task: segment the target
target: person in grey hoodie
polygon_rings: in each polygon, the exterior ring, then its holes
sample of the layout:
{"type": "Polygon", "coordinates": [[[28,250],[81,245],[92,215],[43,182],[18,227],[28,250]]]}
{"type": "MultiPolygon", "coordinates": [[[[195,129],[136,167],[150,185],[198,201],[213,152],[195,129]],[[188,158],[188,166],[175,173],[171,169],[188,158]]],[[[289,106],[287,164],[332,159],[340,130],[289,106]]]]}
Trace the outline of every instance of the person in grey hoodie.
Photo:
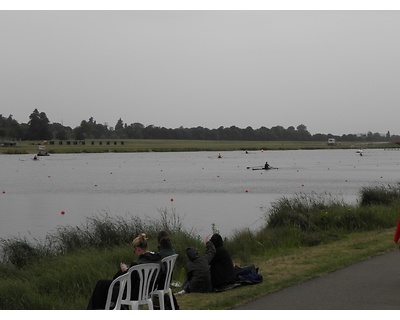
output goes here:
{"type": "Polygon", "coordinates": [[[214,246],[212,242],[206,239],[206,250],[204,255],[200,256],[197,249],[193,247],[186,248],[186,253],[189,260],[185,268],[187,277],[185,282],[183,286],[183,290],[178,293],[181,294],[192,292],[196,292],[200,293],[211,292],[212,290],[210,267],[209,265],[214,256],[216,251],[214,246]]]}

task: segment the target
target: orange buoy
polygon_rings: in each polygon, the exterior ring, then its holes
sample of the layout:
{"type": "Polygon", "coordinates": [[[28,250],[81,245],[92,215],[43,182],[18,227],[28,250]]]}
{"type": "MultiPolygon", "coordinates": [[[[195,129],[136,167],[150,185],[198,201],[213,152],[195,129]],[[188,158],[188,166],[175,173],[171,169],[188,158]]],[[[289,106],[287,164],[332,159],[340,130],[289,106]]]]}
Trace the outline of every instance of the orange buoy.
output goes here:
{"type": "Polygon", "coordinates": [[[61,214],[64,215],[65,213],[64,209],[63,211],[62,209],[61,214]]]}

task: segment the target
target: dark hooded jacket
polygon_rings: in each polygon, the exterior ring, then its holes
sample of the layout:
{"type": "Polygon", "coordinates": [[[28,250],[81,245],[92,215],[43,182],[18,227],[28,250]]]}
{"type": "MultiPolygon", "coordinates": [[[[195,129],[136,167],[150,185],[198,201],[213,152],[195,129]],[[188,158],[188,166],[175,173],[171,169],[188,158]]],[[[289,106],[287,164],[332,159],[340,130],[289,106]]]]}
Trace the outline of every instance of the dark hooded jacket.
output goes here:
{"type": "Polygon", "coordinates": [[[187,285],[185,285],[183,289],[188,292],[210,292],[212,289],[211,281],[210,270],[209,264],[214,256],[215,252],[215,248],[212,242],[208,241],[206,244],[206,251],[203,256],[199,256],[198,252],[195,248],[191,247],[186,250],[187,255],[189,260],[188,264],[186,265],[187,285]]]}
{"type": "Polygon", "coordinates": [[[221,289],[227,286],[235,283],[235,273],[233,263],[230,255],[226,249],[223,245],[223,239],[219,234],[215,234],[211,237],[210,241],[214,244],[216,251],[215,255],[210,264],[210,269],[212,285],[214,289],[221,289]]]}

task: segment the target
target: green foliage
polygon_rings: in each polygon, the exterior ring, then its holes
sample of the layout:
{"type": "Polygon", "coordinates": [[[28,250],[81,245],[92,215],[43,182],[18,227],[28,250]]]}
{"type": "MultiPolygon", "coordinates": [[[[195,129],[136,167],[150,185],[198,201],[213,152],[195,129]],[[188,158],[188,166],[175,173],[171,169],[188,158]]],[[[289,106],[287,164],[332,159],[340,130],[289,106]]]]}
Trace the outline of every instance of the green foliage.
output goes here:
{"type": "Polygon", "coordinates": [[[0,239],[2,258],[3,262],[10,263],[18,267],[23,267],[36,260],[53,255],[66,254],[78,250],[92,248],[110,248],[129,244],[139,233],[144,232],[152,239],[156,239],[156,235],[160,230],[164,230],[170,233],[175,233],[184,238],[192,238],[189,232],[184,231],[179,217],[174,210],[170,213],[166,210],[159,210],[160,219],[153,219],[143,220],[136,216],[132,216],[125,218],[117,216],[113,217],[106,213],[102,215],[87,218],[86,223],[79,226],[61,226],[54,232],[47,235],[43,244],[39,241],[29,242],[26,238],[0,239]]]}
{"type": "Polygon", "coordinates": [[[289,226],[296,227],[304,231],[316,231],[320,229],[325,229],[329,228],[337,211],[344,211],[350,207],[343,202],[326,195],[325,197],[315,194],[308,195],[306,194],[298,194],[291,198],[283,197],[272,203],[271,208],[267,215],[267,224],[268,228],[273,228],[285,226],[289,226]]]}
{"type": "Polygon", "coordinates": [[[230,238],[225,240],[224,244],[227,249],[233,256],[233,260],[239,261],[243,264],[251,263],[252,256],[259,256],[265,254],[266,250],[268,244],[260,239],[259,234],[255,233],[248,229],[236,230],[230,238]]]}
{"type": "Polygon", "coordinates": [[[25,266],[30,263],[46,255],[46,250],[39,245],[34,246],[33,244],[29,243],[26,238],[21,239],[17,238],[11,239],[0,239],[2,248],[3,261],[9,262],[15,266],[20,268],[25,266]]]}
{"type": "Polygon", "coordinates": [[[360,202],[362,206],[375,205],[389,205],[400,200],[400,182],[395,185],[386,185],[362,187],[361,192],[361,200],[360,202]]]}
{"type": "Polygon", "coordinates": [[[382,216],[378,206],[371,209],[361,206],[355,206],[347,205],[341,202],[327,201],[325,199],[306,195],[299,195],[293,198],[283,198],[273,204],[267,216],[267,228],[274,228],[284,226],[289,226],[296,227],[304,231],[319,231],[337,229],[341,229],[350,231],[355,230],[368,230],[374,228],[382,228],[389,227],[393,221],[394,215],[386,215],[382,216]]]}

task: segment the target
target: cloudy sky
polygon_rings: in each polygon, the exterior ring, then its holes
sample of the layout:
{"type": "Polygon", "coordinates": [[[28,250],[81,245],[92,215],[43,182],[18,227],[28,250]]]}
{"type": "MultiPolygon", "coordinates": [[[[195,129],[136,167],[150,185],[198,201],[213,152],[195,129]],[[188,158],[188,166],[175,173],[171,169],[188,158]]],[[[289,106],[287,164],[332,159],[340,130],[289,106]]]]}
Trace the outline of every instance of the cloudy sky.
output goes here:
{"type": "Polygon", "coordinates": [[[135,122],[171,128],[200,126],[210,128],[236,126],[242,128],[249,127],[297,126],[303,123],[312,134],[319,133],[341,134],[374,132],[400,134],[399,118],[400,92],[400,11],[384,10],[233,10],[32,10],[0,10],[0,113],[5,117],[11,115],[20,123],[29,121],[29,116],[35,108],[46,113],[51,122],[59,122],[74,128],[92,116],[97,122],[114,126],[120,117],[127,125],[135,122]]]}

